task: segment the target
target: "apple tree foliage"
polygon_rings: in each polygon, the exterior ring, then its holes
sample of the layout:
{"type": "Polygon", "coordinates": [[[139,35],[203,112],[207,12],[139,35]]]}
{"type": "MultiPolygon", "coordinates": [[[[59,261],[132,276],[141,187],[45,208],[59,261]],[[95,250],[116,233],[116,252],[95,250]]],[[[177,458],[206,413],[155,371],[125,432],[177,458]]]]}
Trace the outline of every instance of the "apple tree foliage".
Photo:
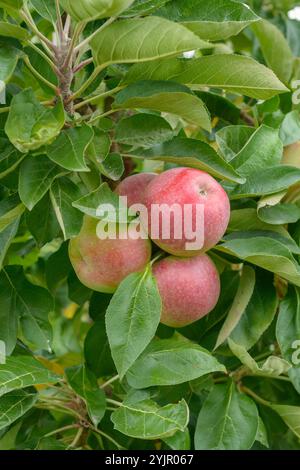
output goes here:
{"type": "Polygon", "coordinates": [[[292,0],[248,1],[208,0],[0,0],[0,299],[0,449],[234,449],[300,449],[300,150],[287,165],[282,159],[287,147],[300,141],[300,23],[288,17],[288,11],[297,3],[292,0]],[[79,283],[68,258],[68,241],[78,234],[84,214],[95,215],[99,202],[117,203],[112,191],[119,180],[133,171],[159,171],[179,165],[205,170],[222,183],[231,199],[232,211],[229,229],[222,242],[210,252],[221,274],[222,292],[216,308],[206,318],[178,331],[159,325],[161,302],[150,270],[124,280],[114,296],[92,292],[79,283]]]}

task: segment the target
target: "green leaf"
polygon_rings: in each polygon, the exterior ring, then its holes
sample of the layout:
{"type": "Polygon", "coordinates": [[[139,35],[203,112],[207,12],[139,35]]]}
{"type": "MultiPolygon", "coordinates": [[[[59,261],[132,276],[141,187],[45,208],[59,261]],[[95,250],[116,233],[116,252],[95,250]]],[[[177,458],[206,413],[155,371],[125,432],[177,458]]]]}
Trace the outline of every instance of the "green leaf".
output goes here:
{"type": "Polygon", "coordinates": [[[6,354],[10,355],[14,349],[17,341],[18,327],[18,318],[19,314],[13,302],[10,301],[13,299],[13,289],[6,274],[3,270],[0,274],[0,340],[5,343],[6,354]]]}
{"type": "Polygon", "coordinates": [[[0,7],[6,9],[6,8],[9,10],[18,10],[22,7],[23,3],[23,0],[0,0],[0,7]]]}
{"type": "Polygon", "coordinates": [[[288,188],[300,181],[300,170],[291,166],[283,165],[279,165],[264,169],[264,171],[255,172],[251,173],[247,179],[247,182],[236,187],[230,194],[230,199],[238,199],[246,197],[254,197],[276,193],[288,188]]]}
{"type": "Polygon", "coordinates": [[[282,405],[274,404],[269,406],[278,414],[286,424],[297,437],[300,438],[300,407],[286,405],[282,405]]]}
{"type": "Polygon", "coordinates": [[[49,194],[46,194],[37,204],[32,211],[26,214],[26,218],[27,226],[37,242],[39,246],[42,246],[56,238],[60,235],[60,227],[57,220],[50,198],[49,194]]]}
{"type": "Polygon", "coordinates": [[[192,60],[180,59],[174,59],[155,61],[148,64],[136,64],[129,71],[124,80],[126,84],[141,80],[170,80],[185,84],[194,89],[200,89],[204,87],[221,88],[233,93],[239,93],[257,99],[266,100],[280,93],[289,91],[279,80],[271,70],[260,64],[251,58],[239,55],[219,54],[217,55],[207,56],[192,60]]]}
{"type": "Polygon", "coordinates": [[[168,2],[172,0],[135,0],[132,6],[127,9],[127,10],[123,12],[122,16],[130,17],[131,16],[144,15],[152,13],[163,6],[168,2]]]}
{"type": "Polygon", "coordinates": [[[300,268],[295,259],[291,254],[290,250],[277,240],[270,237],[253,236],[252,238],[238,238],[227,241],[218,247],[218,250],[220,250],[249,262],[269,271],[275,273],[300,287],[300,268]]]}
{"type": "Polygon", "coordinates": [[[155,386],[160,386],[173,385],[193,380],[207,374],[214,372],[226,372],[225,367],[221,364],[205,349],[187,340],[183,337],[176,334],[173,338],[164,340],[154,339],[145,350],[129,370],[126,376],[131,387],[140,389],[155,386]]]}
{"type": "Polygon", "coordinates": [[[254,269],[249,266],[245,266],[243,269],[238,290],[235,297],[226,319],[221,329],[216,343],[215,348],[216,349],[229,337],[239,322],[253,294],[254,289],[255,285],[255,273],[254,269]]]}
{"type": "Polygon", "coordinates": [[[231,217],[228,229],[229,232],[242,231],[271,231],[282,234],[284,236],[289,236],[286,230],[282,226],[276,225],[272,225],[262,221],[258,216],[257,208],[247,208],[245,209],[238,209],[231,211],[231,217]]]}
{"type": "Polygon", "coordinates": [[[111,140],[109,134],[106,132],[104,132],[97,128],[94,128],[94,137],[92,141],[88,147],[86,153],[87,157],[96,164],[102,163],[108,155],[110,151],[111,145],[111,140]]]}
{"type": "Polygon", "coordinates": [[[264,423],[262,419],[259,416],[259,424],[257,433],[256,438],[255,440],[264,446],[268,448],[269,448],[268,436],[266,428],[264,423]]]}
{"type": "Polygon", "coordinates": [[[87,334],[84,345],[84,356],[89,369],[98,377],[110,375],[115,373],[115,366],[111,354],[105,326],[105,313],[113,295],[94,292],[91,298],[89,308],[89,315],[95,322],[87,334]],[[97,349],[97,354],[94,353],[97,349]]]}
{"type": "Polygon", "coordinates": [[[189,411],[185,399],[176,404],[169,404],[160,408],[155,402],[150,399],[148,394],[144,392],[140,392],[137,394],[133,394],[125,399],[121,406],[117,410],[112,413],[111,418],[116,430],[128,436],[140,439],[154,440],[174,435],[178,430],[184,432],[189,420],[189,411]]]}
{"type": "Polygon", "coordinates": [[[286,39],[280,30],[274,25],[268,21],[264,20],[261,20],[252,26],[252,28],[259,41],[264,58],[267,64],[275,73],[280,80],[285,83],[288,83],[292,73],[293,69],[294,58],[292,52],[286,39]],[[281,56],[281,60],[277,59],[281,56]]]}
{"type": "Polygon", "coordinates": [[[198,91],[196,94],[205,103],[212,118],[216,117],[220,118],[225,121],[233,124],[237,124],[239,120],[241,111],[237,106],[228,99],[221,95],[213,92],[198,91]]]}
{"type": "Polygon", "coordinates": [[[142,157],[149,160],[160,160],[170,163],[174,163],[181,166],[190,167],[205,171],[218,178],[225,179],[230,181],[241,182],[245,181],[232,167],[232,166],[220,157],[212,147],[205,143],[195,139],[191,139],[176,137],[173,140],[154,147],[148,150],[142,149],[143,148],[132,151],[132,156],[140,158],[142,157]]]}
{"type": "Polygon", "coordinates": [[[277,204],[273,206],[269,205],[264,206],[259,208],[258,213],[259,218],[263,221],[269,224],[281,225],[286,224],[293,223],[297,222],[300,218],[300,209],[297,205],[293,204],[285,203],[277,204]]]}
{"type": "Polygon", "coordinates": [[[31,89],[27,89],[14,96],[12,100],[8,117],[5,127],[5,131],[13,145],[21,152],[26,153],[31,150],[37,149],[44,145],[50,144],[56,138],[63,126],[65,121],[64,110],[61,100],[53,109],[46,108],[39,103],[31,89]]]}
{"type": "Polygon", "coordinates": [[[278,299],[274,282],[273,275],[263,270],[256,269],[256,281],[253,293],[249,302],[242,314],[242,316],[230,335],[230,338],[237,343],[243,345],[247,350],[254,346],[271,324],[277,312],[278,304],[278,299]],[[252,328],[248,328],[250,324],[252,328]]]}
{"type": "Polygon", "coordinates": [[[143,274],[138,273],[130,275],[120,284],[109,305],[106,315],[106,328],[113,358],[119,374],[122,379],[126,373],[153,338],[160,321],[161,311],[161,301],[156,282],[153,277],[151,272],[148,268],[143,274]]]}
{"type": "Polygon", "coordinates": [[[25,159],[20,168],[19,181],[19,194],[22,201],[29,210],[32,210],[48,191],[55,179],[65,173],[65,171],[50,160],[44,155],[33,156],[31,155],[25,159]]]}
{"type": "Polygon", "coordinates": [[[19,60],[21,54],[19,50],[14,47],[4,43],[0,43],[0,60],[1,64],[0,73],[0,81],[7,83],[9,81],[13,74],[19,60]]]}
{"type": "Polygon", "coordinates": [[[76,0],[76,3],[72,0],[60,0],[60,2],[65,11],[69,13],[75,20],[79,22],[84,21],[90,21],[94,20],[118,15],[132,4],[134,0],[95,0],[92,2],[89,0],[76,0]]]}
{"type": "Polygon", "coordinates": [[[176,56],[183,52],[195,49],[210,48],[209,44],[203,41],[183,26],[172,22],[162,18],[154,17],[147,17],[118,21],[108,26],[91,40],[91,46],[95,62],[102,67],[106,67],[111,64],[118,63],[134,63],[150,61],[165,57],[176,56]]]}
{"type": "Polygon", "coordinates": [[[239,125],[223,127],[223,128],[216,132],[216,141],[221,152],[225,159],[229,162],[242,150],[256,130],[256,129],[251,127],[239,125]]]}
{"type": "Polygon", "coordinates": [[[0,135],[0,179],[4,178],[15,170],[25,157],[25,155],[20,152],[11,144],[7,138],[2,138],[0,135]]]}
{"type": "Polygon", "coordinates": [[[231,36],[236,35],[249,25],[259,19],[251,10],[244,5],[230,0],[214,0],[214,2],[208,2],[205,0],[186,0],[183,2],[180,0],[174,0],[155,13],[159,16],[162,16],[174,21],[181,23],[200,37],[206,40],[217,41],[227,39],[231,36]]]}
{"type": "Polygon", "coordinates": [[[72,206],[73,202],[79,199],[81,195],[81,191],[79,187],[68,178],[58,178],[51,187],[50,194],[52,204],[59,224],[64,236],[64,239],[67,240],[77,235],[80,231],[83,220],[83,214],[72,206]]]}
{"type": "Polygon", "coordinates": [[[195,435],[195,450],[246,450],[251,448],[255,440],[258,428],[258,412],[255,403],[247,396],[238,392],[231,381],[226,385],[217,385],[214,387],[205,401],[198,418],[195,435]]]}
{"type": "Polygon", "coordinates": [[[5,428],[15,422],[18,418],[22,417],[25,413],[33,407],[37,400],[37,393],[29,393],[22,390],[17,390],[19,391],[14,391],[3,396],[0,400],[0,429],[5,428]]]}
{"type": "Polygon", "coordinates": [[[89,171],[89,170],[84,159],[85,153],[94,136],[93,129],[85,124],[80,127],[67,129],[61,132],[59,136],[47,149],[47,155],[51,160],[64,168],[73,171],[89,171]]]}
{"type": "Polygon", "coordinates": [[[61,380],[61,378],[45,367],[37,360],[31,356],[21,355],[19,356],[12,356],[7,358],[5,364],[0,365],[0,397],[12,391],[36,385],[52,383],[56,383],[61,380]]]}
{"type": "Polygon", "coordinates": [[[82,212],[94,218],[98,218],[98,209],[100,205],[110,205],[114,207],[116,211],[117,216],[120,215],[122,221],[127,222],[127,210],[125,206],[124,207],[120,206],[120,211],[119,208],[120,200],[118,195],[112,192],[110,188],[107,183],[102,183],[99,188],[92,192],[88,194],[73,202],[73,206],[82,212]]]}
{"type": "Polygon", "coordinates": [[[144,147],[146,148],[170,140],[174,137],[174,132],[168,122],[160,116],[144,113],[140,113],[121,120],[118,123],[116,127],[115,140],[119,143],[129,145],[135,147],[144,147]]]}
{"type": "Polygon", "coordinates": [[[300,301],[299,290],[291,286],[290,287],[287,295],[281,303],[276,328],[276,336],[283,356],[292,366],[288,373],[291,380],[298,393],[300,393],[300,362],[299,358],[300,340],[300,301]]]}
{"type": "MultiPolygon", "coordinates": [[[[115,369],[109,346],[108,340],[105,328],[105,322],[101,319],[97,319],[94,324],[89,331],[86,337],[84,347],[84,353],[86,362],[88,367],[97,377],[106,376],[114,373],[115,369]]],[[[104,321],[104,314],[103,319],[104,321]]]]}
{"type": "Polygon", "coordinates": [[[21,41],[25,41],[29,39],[30,35],[28,31],[20,26],[9,23],[8,22],[0,21],[0,36],[10,37],[15,38],[21,41]]]}
{"type": "Polygon", "coordinates": [[[260,367],[257,363],[246,350],[243,346],[239,345],[229,338],[228,341],[229,346],[234,355],[240,360],[242,364],[246,366],[253,375],[265,377],[278,377],[283,374],[287,373],[291,366],[288,362],[281,358],[276,356],[269,356],[267,360],[260,367]]]}
{"type": "Polygon", "coordinates": [[[65,369],[66,376],[69,384],[72,388],[86,403],[89,415],[95,427],[97,427],[105,414],[106,406],[106,400],[104,391],[99,388],[96,377],[94,375],[85,365],[81,365],[65,369]]]}
{"type": "Polygon", "coordinates": [[[298,111],[294,110],[287,114],[284,118],[280,127],[279,134],[284,146],[290,145],[300,140],[300,117],[298,111]]]}
{"type": "Polygon", "coordinates": [[[15,266],[9,266],[3,270],[1,277],[6,286],[6,291],[3,296],[4,308],[7,317],[11,315],[15,319],[19,316],[23,332],[27,340],[39,348],[51,351],[50,344],[52,333],[51,325],[48,320],[48,315],[53,309],[53,300],[48,291],[40,287],[34,285],[28,282],[23,273],[22,268],[15,266]]]}
{"type": "Polygon", "coordinates": [[[174,82],[154,81],[141,81],[130,85],[117,94],[113,107],[119,109],[139,109],[144,108],[166,113],[170,113],[179,116],[187,122],[203,128],[209,132],[211,131],[211,126],[210,117],[207,108],[201,100],[191,92],[189,88],[174,82]]]}
{"type": "Polygon", "coordinates": [[[19,217],[15,220],[3,230],[0,233],[0,270],[2,269],[6,255],[11,243],[16,235],[18,230],[20,221],[20,217],[19,217]]]}
{"type": "Polygon", "coordinates": [[[16,195],[12,195],[6,199],[0,200],[0,233],[7,227],[22,215],[25,209],[18,196],[16,195]]]}
{"type": "Polygon", "coordinates": [[[119,181],[121,178],[125,170],[124,162],[123,159],[119,153],[110,153],[103,161],[103,162],[98,164],[99,169],[102,174],[113,181],[119,181]]]}
{"type": "Polygon", "coordinates": [[[66,281],[69,275],[72,270],[72,266],[69,258],[68,251],[68,243],[63,243],[57,251],[50,255],[46,262],[46,268],[45,272],[47,285],[51,293],[55,293],[58,288],[66,281]]]}
{"type": "Polygon", "coordinates": [[[230,162],[233,166],[242,175],[247,177],[253,173],[257,173],[275,165],[279,165],[281,162],[283,150],[283,146],[278,134],[278,130],[262,125],[252,134],[249,140],[235,157],[230,162]]]}
{"type": "Polygon", "coordinates": [[[55,6],[55,2],[50,2],[47,0],[30,0],[30,2],[34,8],[38,13],[40,16],[53,23],[55,23],[57,19],[56,9],[55,6]]]}
{"type": "Polygon", "coordinates": [[[171,449],[176,451],[181,450],[190,450],[191,446],[191,442],[189,430],[187,429],[184,431],[177,431],[173,436],[164,438],[163,440],[171,449]]]}

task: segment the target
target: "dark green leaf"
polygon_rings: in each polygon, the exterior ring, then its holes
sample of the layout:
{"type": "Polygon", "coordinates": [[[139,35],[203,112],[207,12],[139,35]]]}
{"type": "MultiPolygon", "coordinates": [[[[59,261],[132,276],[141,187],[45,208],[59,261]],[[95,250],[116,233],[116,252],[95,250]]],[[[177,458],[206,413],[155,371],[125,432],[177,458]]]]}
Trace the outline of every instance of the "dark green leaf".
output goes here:
{"type": "Polygon", "coordinates": [[[106,316],[106,328],[113,358],[121,379],[126,373],[146,347],[154,336],[160,320],[161,312],[161,301],[157,286],[150,270],[148,268],[144,274],[133,274],[129,276],[120,284],[109,305],[106,316]]]}
{"type": "Polygon", "coordinates": [[[45,107],[39,103],[31,89],[27,89],[14,96],[11,103],[9,115],[5,127],[5,131],[13,145],[22,152],[26,153],[31,150],[37,149],[52,142],[60,132],[65,122],[64,110],[61,100],[54,108],[50,109],[45,107]]]}
{"type": "Polygon", "coordinates": [[[255,403],[247,396],[238,392],[231,381],[226,385],[216,385],[210,393],[203,405],[198,418],[195,436],[195,448],[198,450],[246,450],[251,448],[255,440],[258,427],[258,412],[255,403]]]}
{"type": "Polygon", "coordinates": [[[22,390],[17,390],[19,391],[14,391],[3,396],[0,400],[0,430],[10,425],[15,422],[18,418],[22,417],[26,412],[32,408],[37,400],[37,393],[29,393],[22,390]]]}
{"type": "Polygon", "coordinates": [[[214,0],[214,2],[208,2],[205,0],[186,0],[183,2],[180,0],[173,0],[172,2],[168,2],[166,6],[159,10],[156,14],[167,18],[173,21],[180,22],[200,37],[206,40],[217,41],[225,39],[237,34],[251,23],[256,22],[259,18],[248,8],[242,4],[228,0],[214,0]]]}
{"type": "Polygon", "coordinates": [[[140,109],[144,108],[156,111],[174,114],[182,118],[187,122],[199,126],[210,132],[211,128],[210,116],[207,109],[202,100],[193,94],[188,87],[174,82],[160,81],[141,81],[130,85],[119,93],[116,97],[114,104],[114,108],[127,109],[140,109]]]}
{"type": "Polygon", "coordinates": [[[231,165],[221,158],[212,147],[205,143],[194,139],[186,139],[179,137],[177,137],[172,140],[156,146],[148,150],[142,149],[137,149],[132,152],[133,156],[138,157],[142,157],[148,160],[159,160],[172,163],[182,166],[195,168],[206,171],[216,177],[237,182],[243,182],[244,180],[231,166],[231,165]]]}
{"type": "Polygon", "coordinates": [[[51,199],[56,216],[65,240],[67,240],[77,235],[80,231],[83,220],[83,214],[72,206],[73,202],[79,199],[81,195],[80,188],[68,178],[60,178],[55,181],[50,190],[51,199]]]}
{"type": "Polygon", "coordinates": [[[62,167],[72,171],[89,171],[89,170],[84,159],[85,153],[94,136],[93,129],[85,124],[80,127],[67,129],[61,132],[59,136],[47,149],[47,154],[50,159],[62,167]]]}
{"type": "Polygon", "coordinates": [[[300,303],[299,290],[291,286],[287,295],[280,305],[280,309],[276,329],[276,336],[283,356],[292,366],[288,373],[298,393],[300,393],[300,313],[300,303]]]}
{"type": "Polygon", "coordinates": [[[105,413],[106,405],[105,392],[99,388],[96,378],[91,371],[86,368],[88,367],[84,366],[76,366],[66,369],[65,373],[69,384],[73,389],[86,403],[89,415],[95,427],[97,427],[105,413]]]}
{"type": "Polygon", "coordinates": [[[65,171],[46,157],[45,155],[34,156],[30,155],[25,160],[20,167],[19,182],[19,194],[22,201],[29,210],[32,210],[48,191],[55,179],[59,176],[63,175],[65,171]]]}
{"type": "Polygon", "coordinates": [[[94,37],[91,42],[91,45],[95,62],[102,67],[115,63],[129,63],[150,61],[163,57],[179,55],[181,52],[210,47],[208,44],[200,39],[190,31],[181,25],[174,23],[163,18],[153,17],[146,17],[119,21],[110,25],[94,37]],[[156,38],[156,47],[153,47],[153,38],[156,38]]]}
{"type": "Polygon", "coordinates": [[[173,385],[189,381],[213,372],[226,372],[225,367],[221,364],[205,349],[187,340],[183,336],[177,335],[172,338],[163,340],[154,339],[145,350],[129,370],[126,376],[129,383],[132,387],[140,389],[154,386],[173,385]]]}
{"type": "Polygon", "coordinates": [[[188,407],[185,401],[181,400],[178,404],[170,404],[160,408],[155,402],[150,399],[147,393],[141,391],[126,398],[122,404],[117,410],[113,412],[111,418],[114,424],[115,429],[124,434],[139,439],[146,439],[153,440],[174,435],[178,430],[184,432],[189,420],[189,414],[188,407]]]}
{"type": "Polygon", "coordinates": [[[138,64],[131,68],[125,78],[125,83],[130,83],[141,80],[170,80],[185,84],[190,86],[194,89],[200,89],[204,87],[209,87],[225,89],[233,93],[238,93],[258,99],[268,99],[280,93],[288,91],[286,87],[282,84],[273,72],[249,57],[238,55],[219,54],[219,55],[206,56],[193,60],[179,59],[172,59],[161,61],[154,61],[148,64],[138,64]]]}
{"type": "Polygon", "coordinates": [[[22,389],[30,386],[44,384],[60,382],[60,377],[45,367],[41,363],[31,356],[22,355],[20,356],[12,356],[7,358],[5,364],[0,365],[0,396],[4,395],[14,390],[22,389]]]}
{"type": "Polygon", "coordinates": [[[149,114],[144,114],[140,113],[126,118],[119,121],[116,128],[115,140],[122,144],[130,145],[134,147],[144,147],[146,148],[170,140],[174,137],[174,132],[168,122],[160,116],[149,114]]]}

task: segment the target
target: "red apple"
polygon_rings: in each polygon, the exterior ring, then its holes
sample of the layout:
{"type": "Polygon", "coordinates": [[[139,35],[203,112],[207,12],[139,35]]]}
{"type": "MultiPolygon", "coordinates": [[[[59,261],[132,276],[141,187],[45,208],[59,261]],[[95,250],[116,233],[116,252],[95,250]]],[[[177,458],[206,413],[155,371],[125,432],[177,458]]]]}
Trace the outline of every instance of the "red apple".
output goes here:
{"type": "Polygon", "coordinates": [[[161,321],[164,325],[177,328],[186,326],[194,322],[207,315],[216,305],[220,295],[220,280],[218,272],[212,260],[206,255],[199,255],[192,258],[180,258],[171,256],[155,263],[153,267],[153,274],[157,281],[158,287],[162,300],[163,307],[161,321]]]}
{"type": "Polygon", "coordinates": [[[148,212],[148,225],[149,235],[157,245],[167,252],[179,256],[195,256],[208,250],[218,243],[226,231],[230,216],[230,203],[226,192],[215,179],[205,172],[190,168],[174,168],[159,175],[146,187],[145,202],[148,212]],[[188,206],[191,210],[191,229],[200,236],[200,229],[203,236],[202,244],[191,248],[191,234],[187,234],[185,229],[188,225],[188,213],[183,212],[188,206]],[[163,225],[170,216],[170,209],[174,204],[181,208],[182,220],[177,224],[171,212],[171,228],[168,238],[163,232],[163,225]],[[200,216],[202,228],[196,225],[196,209],[202,207],[203,212],[200,216]],[[162,206],[159,218],[153,216],[151,210],[155,205],[162,206]],[[181,232],[178,237],[178,225],[181,232]]]}
{"type": "Polygon", "coordinates": [[[142,204],[144,201],[145,192],[147,187],[152,180],[158,176],[154,173],[138,173],[140,174],[135,174],[128,177],[123,180],[117,187],[115,191],[119,196],[127,196],[128,206],[129,207],[135,204],[142,204]]]}
{"type": "Polygon", "coordinates": [[[99,220],[89,217],[85,217],[83,225],[80,234],[69,242],[69,254],[71,262],[80,281],[89,288],[96,291],[106,293],[113,293],[121,282],[126,277],[130,274],[136,272],[142,272],[151,259],[151,242],[147,239],[138,239],[130,238],[130,229],[128,239],[122,239],[122,236],[127,228],[125,224],[118,226],[117,233],[117,239],[108,239],[102,240],[98,238],[96,231],[99,220]]]}

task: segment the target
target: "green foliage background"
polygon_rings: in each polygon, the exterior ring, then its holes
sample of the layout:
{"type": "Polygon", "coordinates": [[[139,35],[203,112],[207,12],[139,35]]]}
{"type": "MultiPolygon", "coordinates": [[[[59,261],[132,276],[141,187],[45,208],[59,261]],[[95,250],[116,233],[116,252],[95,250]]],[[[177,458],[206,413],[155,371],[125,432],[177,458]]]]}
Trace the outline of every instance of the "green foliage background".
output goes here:
{"type": "Polygon", "coordinates": [[[300,449],[300,152],[296,142],[300,141],[299,95],[300,65],[300,22],[290,19],[287,12],[299,2],[284,0],[255,0],[245,3],[229,0],[99,0],[95,9],[88,1],[0,0],[0,91],[7,101],[0,106],[0,334],[7,358],[1,353],[0,377],[0,449],[198,449],[300,449]],[[219,180],[231,198],[232,214],[228,231],[222,242],[210,252],[221,274],[222,294],[214,311],[193,325],[177,331],[159,324],[161,303],[150,265],[143,274],[134,274],[125,279],[114,296],[92,292],[79,282],[68,259],[68,242],[79,233],[84,214],[95,216],[99,202],[119,203],[113,190],[119,180],[133,172],[160,171],[179,165],[205,170],[219,180]],[[290,160],[282,160],[288,149],[295,149],[290,160]],[[72,40],[64,38],[63,27],[72,40]]]}

